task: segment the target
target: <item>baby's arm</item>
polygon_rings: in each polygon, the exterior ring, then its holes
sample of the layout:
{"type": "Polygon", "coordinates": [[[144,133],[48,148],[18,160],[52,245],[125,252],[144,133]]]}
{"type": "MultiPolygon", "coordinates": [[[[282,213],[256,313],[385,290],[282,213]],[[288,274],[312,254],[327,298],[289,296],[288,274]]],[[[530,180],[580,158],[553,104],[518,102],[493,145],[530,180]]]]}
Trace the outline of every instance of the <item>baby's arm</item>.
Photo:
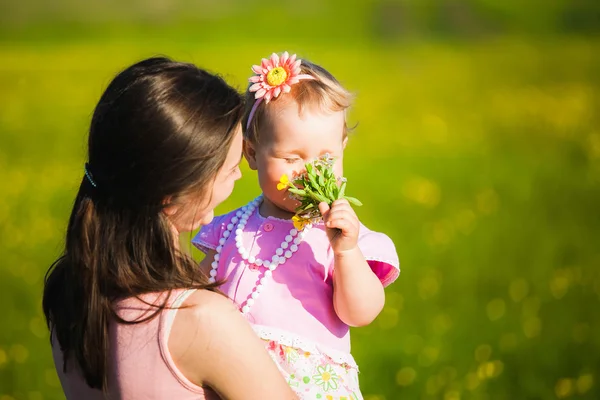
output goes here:
{"type": "Polygon", "coordinates": [[[350,326],[356,327],[368,325],[374,320],[384,307],[385,297],[383,286],[368,264],[359,248],[335,254],[335,267],[333,279],[334,287],[334,308],[339,318],[345,323],[350,326]]]}
{"type": "Polygon", "coordinates": [[[214,260],[214,257],[216,253],[216,251],[208,249],[205,250],[205,255],[204,259],[200,262],[200,268],[206,275],[208,277],[210,276],[210,272],[212,268],[211,264],[214,260]]]}
{"type": "Polygon", "coordinates": [[[228,215],[215,217],[212,222],[202,227],[196,236],[192,240],[192,244],[205,254],[205,256],[200,263],[199,268],[206,274],[207,278],[210,276],[210,272],[212,268],[211,264],[214,260],[214,257],[216,253],[216,249],[219,245],[219,241],[225,225],[225,221],[229,220],[228,215]]]}
{"type": "Polygon", "coordinates": [[[334,255],[334,272],[333,276],[334,290],[334,308],[339,318],[348,325],[354,327],[367,325],[373,321],[381,311],[384,305],[385,297],[383,286],[367,262],[358,245],[358,235],[360,228],[360,224],[354,211],[346,200],[336,200],[330,210],[326,203],[319,204],[320,210],[324,217],[328,235],[334,255]]]}

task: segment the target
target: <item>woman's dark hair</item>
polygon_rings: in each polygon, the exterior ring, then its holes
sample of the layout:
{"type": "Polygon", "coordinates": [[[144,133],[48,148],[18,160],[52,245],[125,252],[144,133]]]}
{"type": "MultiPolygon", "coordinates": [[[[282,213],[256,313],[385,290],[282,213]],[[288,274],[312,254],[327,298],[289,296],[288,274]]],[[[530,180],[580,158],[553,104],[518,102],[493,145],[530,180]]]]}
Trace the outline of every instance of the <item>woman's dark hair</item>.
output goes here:
{"type": "Polygon", "coordinates": [[[116,314],[115,300],[154,292],[169,292],[181,288],[212,288],[193,259],[176,248],[173,230],[163,210],[167,205],[177,203],[185,194],[194,194],[206,202],[210,201],[212,183],[223,164],[242,117],[243,103],[241,96],[222,79],[190,64],[175,62],[165,58],[151,58],[135,64],[117,75],[103,94],[94,112],[89,133],[87,171],[90,177],[83,176],[69,221],[64,252],[51,266],[46,276],[43,300],[43,308],[49,329],[63,352],[65,372],[69,361],[77,362],[89,387],[106,390],[110,323],[140,323],[155,317],[167,305],[168,297],[145,319],[126,322],[116,314]]]}

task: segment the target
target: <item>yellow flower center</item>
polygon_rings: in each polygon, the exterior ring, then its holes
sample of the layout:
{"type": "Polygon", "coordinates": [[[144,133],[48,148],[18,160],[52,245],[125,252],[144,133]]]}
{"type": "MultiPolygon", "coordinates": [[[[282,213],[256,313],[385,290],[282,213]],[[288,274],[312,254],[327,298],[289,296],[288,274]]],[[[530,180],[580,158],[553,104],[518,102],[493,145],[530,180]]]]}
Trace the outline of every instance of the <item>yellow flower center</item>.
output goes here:
{"type": "Polygon", "coordinates": [[[272,86],[276,86],[280,85],[285,82],[288,76],[288,75],[285,69],[281,67],[277,67],[269,71],[266,79],[268,84],[272,86]]]}
{"type": "Polygon", "coordinates": [[[330,380],[331,378],[331,374],[327,372],[324,372],[322,375],[322,380],[326,382],[330,380]]]}

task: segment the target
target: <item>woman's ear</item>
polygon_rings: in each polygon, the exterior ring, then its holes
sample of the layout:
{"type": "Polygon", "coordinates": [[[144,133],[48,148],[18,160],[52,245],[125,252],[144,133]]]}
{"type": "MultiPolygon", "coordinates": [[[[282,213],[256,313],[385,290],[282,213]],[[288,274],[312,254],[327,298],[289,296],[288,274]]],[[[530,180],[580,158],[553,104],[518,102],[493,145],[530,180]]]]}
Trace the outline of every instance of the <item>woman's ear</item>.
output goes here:
{"type": "Polygon", "coordinates": [[[171,217],[175,215],[179,210],[179,206],[176,204],[172,202],[172,197],[170,196],[166,198],[162,201],[163,207],[162,211],[167,217],[171,217]]]}
{"type": "Polygon", "coordinates": [[[245,139],[244,138],[243,147],[243,152],[246,159],[251,170],[257,170],[256,155],[256,150],[253,144],[249,141],[245,139]]]}

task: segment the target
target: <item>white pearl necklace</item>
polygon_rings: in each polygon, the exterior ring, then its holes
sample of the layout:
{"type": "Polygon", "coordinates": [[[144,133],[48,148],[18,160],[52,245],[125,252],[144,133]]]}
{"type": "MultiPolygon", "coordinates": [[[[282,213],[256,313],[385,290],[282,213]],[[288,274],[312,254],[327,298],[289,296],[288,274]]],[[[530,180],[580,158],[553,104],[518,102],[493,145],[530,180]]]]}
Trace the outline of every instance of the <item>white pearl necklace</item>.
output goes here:
{"type": "Polygon", "coordinates": [[[300,244],[312,225],[308,223],[301,232],[293,228],[289,233],[276,251],[270,260],[264,260],[250,255],[248,251],[243,244],[243,231],[249,218],[258,208],[262,200],[262,194],[239,210],[226,227],[219,241],[211,266],[209,282],[215,283],[221,254],[224,245],[231,236],[235,226],[235,239],[238,252],[242,259],[249,264],[265,268],[263,275],[254,288],[251,294],[241,308],[242,314],[247,314],[259,296],[269,279],[278,266],[285,263],[297,251],[300,244]]]}

